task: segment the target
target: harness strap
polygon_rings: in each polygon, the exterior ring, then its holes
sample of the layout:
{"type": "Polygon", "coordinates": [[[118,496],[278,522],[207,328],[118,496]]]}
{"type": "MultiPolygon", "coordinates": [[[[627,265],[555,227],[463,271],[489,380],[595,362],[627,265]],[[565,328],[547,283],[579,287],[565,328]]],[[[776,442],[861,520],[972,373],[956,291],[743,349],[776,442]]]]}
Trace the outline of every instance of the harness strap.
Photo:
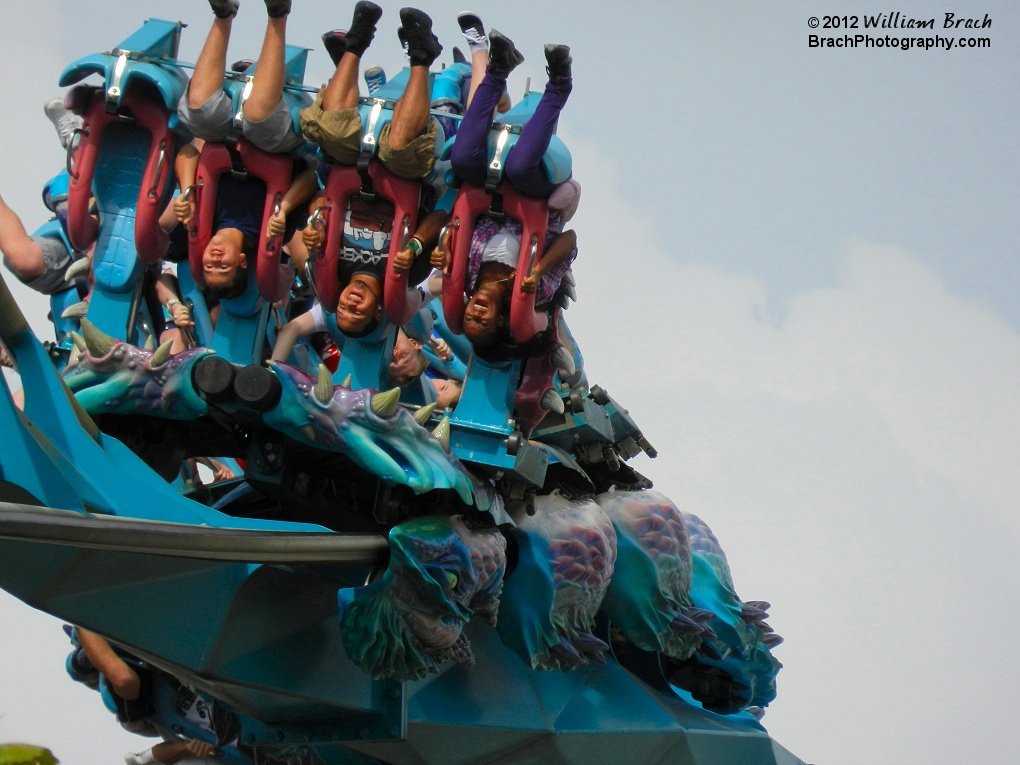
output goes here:
{"type": "Polygon", "coordinates": [[[193,279],[199,286],[204,286],[203,254],[211,239],[220,179],[227,172],[244,181],[253,177],[265,182],[266,195],[258,238],[259,243],[256,259],[256,272],[260,294],[266,301],[276,301],[290,286],[284,283],[280,267],[282,244],[278,238],[269,239],[263,235],[269,220],[290,186],[293,167],[293,158],[286,154],[269,154],[241,138],[227,143],[206,142],[200,156],[195,185],[196,203],[196,224],[189,232],[189,264],[193,279]]]}

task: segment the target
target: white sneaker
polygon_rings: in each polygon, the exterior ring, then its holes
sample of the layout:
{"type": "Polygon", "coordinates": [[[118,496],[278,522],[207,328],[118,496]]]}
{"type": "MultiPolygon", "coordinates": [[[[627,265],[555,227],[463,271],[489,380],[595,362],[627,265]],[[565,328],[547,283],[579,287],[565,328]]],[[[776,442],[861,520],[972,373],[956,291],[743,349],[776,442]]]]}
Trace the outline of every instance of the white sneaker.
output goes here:
{"type": "Polygon", "coordinates": [[[124,755],[124,758],[126,765],[156,765],[158,761],[155,758],[150,747],[150,749],[137,753],[132,753],[130,752],[124,755]]]}
{"type": "Polygon", "coordinates": [[[65,108],[62,98],[55,98],[45,104],[44,109],[46,115],[53,124],[56,130],[62,146],[66,149],[70,142],[73,134],[81,126],[82,122],[80,118],[65,108]]]}

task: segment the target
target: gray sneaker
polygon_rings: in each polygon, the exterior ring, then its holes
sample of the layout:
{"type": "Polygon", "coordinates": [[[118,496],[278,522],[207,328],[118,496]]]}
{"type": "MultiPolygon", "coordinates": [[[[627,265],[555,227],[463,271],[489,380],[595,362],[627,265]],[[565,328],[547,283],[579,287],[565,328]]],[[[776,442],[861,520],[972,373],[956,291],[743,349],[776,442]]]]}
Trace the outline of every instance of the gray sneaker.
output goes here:
{"type": "Polygon", "coordinates": [[[209,0],[209,4],[215,15],[219,18],[225,19],[234,17],[237,13],[239,6],[239,0],[209,0]]]}
{"type": "Polygon", "coordinates": [[[63,99],[55,98],[45,104],[44,109],[46,115],[53,124],[57,132],[61,144],[66,150],[76,129],[81,127],[82,122],[80,118],[64,107],[63,99]]]}

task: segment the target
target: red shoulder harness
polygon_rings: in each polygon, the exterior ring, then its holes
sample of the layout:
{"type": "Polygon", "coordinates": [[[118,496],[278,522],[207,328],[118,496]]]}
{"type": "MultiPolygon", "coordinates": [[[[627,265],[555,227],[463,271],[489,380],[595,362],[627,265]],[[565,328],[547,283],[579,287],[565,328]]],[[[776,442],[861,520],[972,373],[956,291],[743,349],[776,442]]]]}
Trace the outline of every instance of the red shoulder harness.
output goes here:
{"type": "MultiPolygon", "coordinates": [[[[506,215],[521,222],[523,228],[520,251],[510,306],[510,327],[515,343],[525,343],[547,327],[548,321],[545,311],[535,311],[536,293],[526,294],[521,289],[521,284],[543,256],[548,219],[548,200],[524,196],[506,181],[497,186],[496,192],[502,195],[503,209],[506,215]]],[[[452,261],[450,272],[444,279],[443,298],[443,310],[446,322],[450,329],[459,334],[463,334],[467,269],[475,221],[491,209],[493,198],[484,188],[465,183],[460,188],[451,217],[452,242],[452,261]]]]}
{"type": "Polygon", "coordinates": [[[236,158],[224,143],[206,142],[200,155],[195,184],[196,213],[192,228],[189,232],[189,264],[195,283],[202,287],[205,283],[202,262],[202,256],[211,238],[220,178],[226,173],[242,171],[263,181],[266,186],[266,195],[256,259],[256,272],[260,294],[268,301],[276,301],[291,287],[282,283],[280,257],[283,243],[278,238],[270,239],[264,235],[269,220],[290,186],[293,172],[293,157],[288,154],[272,154],[259,149],[241,137],[236,144],[236,158]],[[238,157],[244,167],[237,168],[238,157]]]}
{"type": "MultiPolygon", "coordinates": [[[[163,194],[173,164],[175,147],[169,126],[170,114],[161,101],[148,99],[133,91],[123,95],[121,112],[149,131],[152,137],[145,169],[140,184],[135,215],[135,246],[138,257],[145,263],[154,263],[164,256],[168,243],[168,235],[159,227],[159,217],[163,207],[163,194]]],[[[80,140],[73,156],[68,197],[68,234],[76,250],[85,251],[94,244],[98,236],[99,224],[89,213],[93,179],[105,131],[108,125],[124,121],[125,117],[118,113],[106,113],[102,90],[95,89],[84,112],[80,140]]]]}
{"type": "MultiPolygon", "coordinates": [[[[394,205],[394,216],[383,291],[385,312],[392,323],[402,325],[411,319],[415,309],[407,301],[408,271],[397,273],[393,268],[394,256],[403,250],[416,227],[422,182],[398,177],[386,169],[376,160],[371,160],[367,169],[375,193],[394,205]]],[[[341,290],[338,281],[339,252],[343,242],[344,225],[350,198],[362,188],[363,180],[356,166],[332,165],[326,184],[326,244],[317,257],[316,270],[316,290],[320,303],[326,312],[335,312],[341,290]]]]}

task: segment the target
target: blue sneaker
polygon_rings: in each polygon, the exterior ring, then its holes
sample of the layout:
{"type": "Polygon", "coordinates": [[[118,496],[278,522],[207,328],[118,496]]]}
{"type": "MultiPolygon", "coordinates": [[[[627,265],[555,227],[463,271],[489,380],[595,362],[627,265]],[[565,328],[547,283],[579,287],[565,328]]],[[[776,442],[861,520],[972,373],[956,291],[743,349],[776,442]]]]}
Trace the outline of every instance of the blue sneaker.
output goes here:
{"type": "Polygon", "coordinates": [[[370,95],[373,95],[387,83],[387,77],[385,72],[380,66],[373,66],[364,71],[363,76],[370,95]]]}

